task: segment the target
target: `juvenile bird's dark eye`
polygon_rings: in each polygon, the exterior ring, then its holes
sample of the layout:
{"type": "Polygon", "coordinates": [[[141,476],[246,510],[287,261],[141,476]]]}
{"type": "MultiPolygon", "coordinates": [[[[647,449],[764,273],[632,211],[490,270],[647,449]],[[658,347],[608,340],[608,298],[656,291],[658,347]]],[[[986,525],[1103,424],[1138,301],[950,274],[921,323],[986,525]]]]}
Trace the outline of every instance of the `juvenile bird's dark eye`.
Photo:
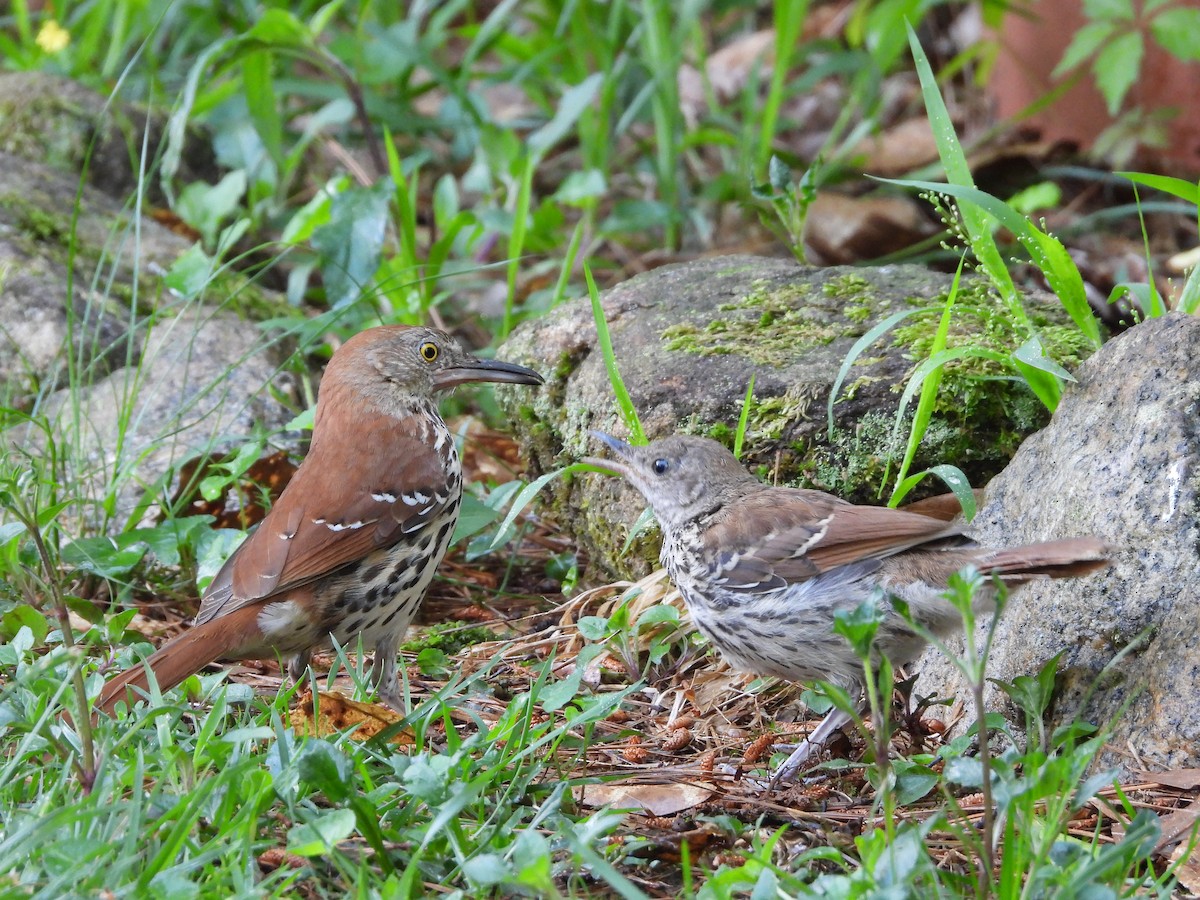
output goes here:
{"type": "Polygon", "coordinates": [[[670,467],[668,461],[662,457],[654,461],[653,466],[654,472],[658,475],[662,475],[666,473],[670,467]]]}
{"type": "Polygon", "coordinates": [[[426,362],[433,362],[438,356],[439,350],[436,344],[432,342],[424,342],[419,349],[419,353],[426,362]]]}

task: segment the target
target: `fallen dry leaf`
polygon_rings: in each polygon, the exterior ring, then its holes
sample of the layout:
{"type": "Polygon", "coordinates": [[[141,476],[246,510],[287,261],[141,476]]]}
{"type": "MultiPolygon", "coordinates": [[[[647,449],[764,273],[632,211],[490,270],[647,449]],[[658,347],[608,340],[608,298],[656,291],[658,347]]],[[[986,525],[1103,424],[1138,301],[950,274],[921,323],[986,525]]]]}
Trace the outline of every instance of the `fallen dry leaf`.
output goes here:
{"type": "Polygon", "coordinates": [[[299,869],[308,865],[308,861],[302,857],[291,853],[282,848],[268,848],[258,858],[258,863],[261,869],[266,872],[272,872],[284,866],[293,869],[299,869]]]}
{"type": "Polygon", "coordinates": [[[864,156],[863,170],[875,175],[894,177],[902,175],[938,159],[938,151],[929,122],[924,116],[907,119],[877,134],[866,137],[855,147],[854,156],[864,156]]]}
{"type": "MultiPolygon", "coordinates": [[[[324,737],[343,732],[353,727],[352,740],[366,741],[391,726],[401,721],[402,717],[392,709],[381,705],[354,701],[337,692],[319,692],[319,714],[315,715],[312,691],[301,694],[298,705],[292,710],[291,721],[293,728],[299,736],[317,736],[324,737]]],[[[391,742],[401,746],[410,746],[416,741],[410,729],[404,729],[391,737],[391,742]]]]}
{"type": "Polygon", "coordinates": [[[1200,801],[1194,801],[1187,806],[1159,817],[1161,835],[1158,845],[1161,848],[1177,841],[1183,841],[1182,846],[1186,847],[1193,831],[1200,816],[1200,801]]]}
{"type": "Polygon", "coordinates": [[[715,793],[715,787],[702,783],[638,784],[613,783],[597,785],[585,785],[575,788],[576,800],[591,808],[606,806],[644,810],[655,816],[670,816],[708,801],[715,793]]]}
{"type": "Polygon", "coordinates": [[[1144,781],[1185,790],[1200,788],[1200,769],[1176,769],[1166,772],[1155,773],[1143,771],[1135,771],[1130,775],[1144,781]]]}
{"type": "Polygon", "coordinates": [[[820,191],[809,210],[803,237],[812,257],[826,265],[849,264],[880,257],[903,249],[935,233],[939,228],[924,215],[916,201],[908,197],[877,195],[855,197],[832,191],[820,191]]]}
{"type": "Polygon", "coordinates": [[[1187,842],[1175,848],[1169,858],[1173,864],[1182,860],[1174,872],[1179,884],[1185,888],[1193,895],[1200,893],[1200,860],[1187,842]]]}

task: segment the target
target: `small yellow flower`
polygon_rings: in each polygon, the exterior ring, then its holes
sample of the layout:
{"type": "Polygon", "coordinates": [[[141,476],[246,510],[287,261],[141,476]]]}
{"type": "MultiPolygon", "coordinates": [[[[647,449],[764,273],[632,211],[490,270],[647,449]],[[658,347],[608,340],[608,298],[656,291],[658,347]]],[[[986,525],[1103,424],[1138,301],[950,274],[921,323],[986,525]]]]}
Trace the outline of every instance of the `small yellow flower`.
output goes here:
{"type": "Polygon", "coordinates": [[[44,22],[36,38],[36,42],[43,51],[50,54],[57,54],[66,48],[70,41],[70,35],[68,31],[61,27],[55,19],[49,19],[44,22]]]}

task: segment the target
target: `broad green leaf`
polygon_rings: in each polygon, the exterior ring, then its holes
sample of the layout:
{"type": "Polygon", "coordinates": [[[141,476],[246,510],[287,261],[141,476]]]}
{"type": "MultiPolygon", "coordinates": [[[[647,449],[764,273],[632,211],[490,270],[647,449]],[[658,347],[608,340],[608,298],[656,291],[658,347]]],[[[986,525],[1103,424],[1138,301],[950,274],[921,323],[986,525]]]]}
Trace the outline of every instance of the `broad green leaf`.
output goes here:
{"type": "Polygon", "coordinates": [[[1062,202],[1062,190],[1058,185],[1052,182],[1047,181],[1034,184],[1010,196],[1006,203],[1023,215],[1029,215],[1038,210],[1047,210],[1057,208],[1062,202]]]}
{"type": "Polygon", "coordinates": [[[565,137],[595,97],[603,81],[603,74],[597,72],[586,77],[581,83],[566,90],[561,97],[557,110],[551,120],[531,134],[528,139],[528,146],[535,159],[540,159],[555,145],[565,137]]]}
{"type": "Polygon", "coordinates": [[[284,430],[289,431],[312,430],[315,422],[315,405],[307,409],[296,416],[287,423],[284,430]]]}
{"type": "Polygon", "coordinates": [[[877,65],[884,71],[890,71],[892,66],[901,56],[904,46],[903,23],[910,21],[920,21],[928,10],[924,0],[883,0],[871,4],[866,19],[865,45],[870,51],[871,65],[877,65]]]}
{"type": "Polygon", "coordinates": [[[122,578],[141,562],[148,549],[148,545],[141,541],[131,540],[126,544],[121,542],[124,535],[115,540],[106,536],[76,539],[63,548],[63,561],[81,571],[97,575],[104,578],[122,578]]]}
{"type": "Polygon", "coordinates": [[[1131,0],[1083,0],[1083,9],[1087,18],[1092,20],[1103,19],[1130,20],[1135,16],[1131,0]]]}
{"type": "Polygon", "coordinates": [[[944,777],[951,783],[970,788],[977,788],[983,785],[983,770],[979,759],[971,757],[954,757],[945,761],[944,772],[944,777]]]}
{"type": "Polygon", "coordinates": [[[50,631],[51,625],[45,614],[25,604],[18,604],[3,614],[0,618],[0,633],[10,639],[16,636],[22,628],[28,628],[34,639],[36,645],[41,645],[50,631]]]}
{"type": "Polygon", "coordinates": [[[1062,59],[1052,73],[1052,77],[1059,78],[1092,56],[1111,36],[1115,31],[1115,25],[1106,21],[1094,21],[1086,24],[1076,32],[1066,50],[1062,59]]]}
{"type": "Polygon", "coordinates": [[[314,38],[322,33],[328,25],[341,10],[344,4],[344,0],[333,0],[324,4],[312,15],[307,25],[310,35],[314,38]]]}
{"type": "Polygon", "coordinates": [[[278,8],[268,8],[261,14],[256,22],[241,38],[245,41],[259,41],[266,44],[283,47],[294,48],[308,47],[312,45],[313,38],[306,24],[288,11],[278,8]]]}
{"type": "Polygon", "coordinates": [[[453,175],[447,173],[437,180],[434,190],[432,202],[435,222],[443,229],[460,214],[460,201],[457,183],[453,175]]]}
{"type": "Polygon", "coordinates": [[[552,198],[558,201],[570,205],[581,205],[603,196],[608,188],[607,181],[602,171],[595,169],[589,169],[582,171],[570,173],[562,182],[552,198]]]}
{"type": "Polygon", "coordinates": [[[275,90],[273,72],[275,54],[266,49],[246,54],[241,62],[243,92],[246,99],[249,116],[271,160],[278,164],[282,163],[284,155],[283,144],[283,124],[280,112],[281,104],[275,90]]]}
{"type": "Polygon", "coordinates": [[[472,494],[463,493],[458,519],[452,540],[452,544],[474,535],[486,528],[500,518],[501,512],[485,503],[472,494]]]}
{"type": "Polygon", "coordinates": [[[499,543],[520,514],[529,503],[541,490],[547,484],[555,478],[565,474],[589,470],[590,467],[580,464],[575,464],[553,471],[544,474],[523,487],[518,491],[506,516],[493,542],[493,547],[499,543]]]}
{"type": "Polygon", "coordinates": [[[1016,360],[1039,370],[1044,371],[1064,380],[1073,382],[1077,380],[1063,367],[1046,355],[1040,340],[1036,335],[1029,338],[1014,354],[1016,360]]]}
{"type": "Polygon", "coordinates": [[[214,262],[197,243],[176,258],[164,279],[165,286],[184,300],[191,300],[198,296],[207,286],[212,277],[214,269],[214,262]]]}
{"type": "Polygon", "coordinates": [[[940,464],[909,476],[898,485],[888,505],[896,506],[900,504],[905,496],[922,480],[929,475],[937,476],[954,494],[962,509],[965,520],[969,522],[974,518],[976,511],[976,499],[968,478],[958,467],[947,464],[940,464]]]}
{"type": "Polygon", "coordinates": [[[0,546],[4,545],[17,536],[23,534],[27,531],[27,527],[22,522],[5,522],[0,524],[0,546]]]}
{"type": "Polygon", "coordinates": [[[227,486],[239,478],[259,459],[265,446],[262,441],[251,441],[240,446],[232,460],[219,463],[212,467],[215,473],[200,480],[199,490],[204,499],[211,502],[222,496],[227,486]]]}
{"type": "Polygon", "coordinates": [[[480,853],[462,862],[462,872],[470,881],[480,885],[495,885],[503,883],[510,877],[509,867],[500,855],[493,853],[480,853]]]}
{"type": "Polygon", "coordinates": [[[297,772],[302,780],[323,793],[333,802],[341,802],[349,796],[353,782],[353,765],[350,759],[338,748],[327,741],[319,740],[312,740],[303,744],[297,754],[297,772]]]}
{"type": "Polygon", "coordinates": [[[334,197],[331,205],[329,223],[318,228],[313,232],[312,245],[324,256],[321,267],[328,306],[336,309],[354,302],[371,283],[379,267],[389,218],[389,206],[394,193],[390,178],[383,178],[370,187],[352,187],[334,197]]]}
{"type": "Polygon", "coordinates": [[[292,214],[281,235],[280,241],[285,244],[301,243],[310,239],[314,231],[329,222],[333,196],[344,189],[348,183],[345,179],[336,179],[320,191],[292,214]]]}
{"type": "Polygon", "coordinates": [[[677,625],[680,621],[680,613],[676,607],[665,604],[657,604],[643,611],[638,617],[636,623],[639,628],[644,626],[668,623],[677,625]]]}
{"type": "Polygon", "coordinates": [[[224,564],[227,559],[246,536],[243,532],[233,529],[204,530],[199,535],[196,549],[197,571],[197,587],[203,590],[224,564]]]}
{"type": "Polygon", "coordinates": [[[577,626],[579,632],[586,640],[596,642],[605,640],[612,632],[608,619],[601,616],[584,616],[579,619],[577,626]]]}
{"type": "Polygon", "coordinates": [[[554,712],[564,707],[579,693],[582,677],[591,661],[605,651],[605,646],[591,643],[580,650],[574,662],[574,668],[569,676],[558,681],[547,682],[538,693],[538,700],[544,712],[554,712]]]}
{"type": "Polygon", "coordinates": [[[355,829],[355,813],[349,809],[334,809],[321,812],[309,822],[295,826],[288,832],[288,851],[306,857],[325,856],[334,851],[338,843],[349,838],[355,829]]]}
{"type": "Polygon", "coordinates": [[[906,760],[898,760],[893,764],[896,777],[896,791],[895,802],[903,807],[914,803],[927,795],[940,781],[939,775],[928,767],[906,760]]]}
{"type": "Polygon", "coordinates": [[[1137,78],[1144,49],[1143,38],[1139,31],[1131,31],[1116,38],[1100,50],[1093,65],[1093,71],[1097,87],[1105,98],[1109,114],[1114,117],[1119,111],[1126,94],[1137,78]]]}
{"type": "Polygon", "coordinates": [[[174,208],[184,221],[201,233],[206,246],[213,247],[217,232],[223,222],[237,211],[247,188],[247,178],[244,170],[238,169],[228,173],[214,186],[201,181],[194,182],[186,186],[180,194],[174,208]]]}
{"type": "Polygon", "coordinates": [[[1037,366],[1033,366],[1018,358],[1014,354],[1012,358],[1015,366],[1029,387],[1048,410],[1052,411],[1056,409],[1062,393],[1062,384],[1054,375],[1037,366]]]}
{"type": "Polygon", "coordinates": [[[1179,7],[1166,10],[1154,18],[1151,23],[1151,31],[1156,41],[1171,54],[1181,60],[1190,61],[1200,60],[1200,9],[1179,7]]]}
{"type": "Polygon", "coordinates": [[[124,533],[122,538],[145,543],[148,549],[161,564],[169,566],[180,565],[180,547],[190,547],[196,543],[200,532],[211,528],[214,518],[209,515],[195,515],[169,519],[153,527],[134,529],[124,533]]]}

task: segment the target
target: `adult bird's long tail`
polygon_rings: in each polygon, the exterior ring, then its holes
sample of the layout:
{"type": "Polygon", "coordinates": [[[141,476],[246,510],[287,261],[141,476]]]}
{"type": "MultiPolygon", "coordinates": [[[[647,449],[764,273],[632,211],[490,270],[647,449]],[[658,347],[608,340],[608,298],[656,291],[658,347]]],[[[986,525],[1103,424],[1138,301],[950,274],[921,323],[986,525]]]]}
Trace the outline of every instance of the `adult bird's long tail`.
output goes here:
{"type": "Polygon", "coordinates": [[[160,648],[145,661],[126,670],[106,684],[96,700],[95,709],[111,716],[118,702],[125,700],[130,703],[139,696],[135,690],[148,691],[148,668],[152,670],[160,690],[165,691],[176,686],[208,664],[214,662],[240,647],[250,647],[262,643],[262,632],[257,620],[262,605],[255,603],[189,629],[160,648]]]}

